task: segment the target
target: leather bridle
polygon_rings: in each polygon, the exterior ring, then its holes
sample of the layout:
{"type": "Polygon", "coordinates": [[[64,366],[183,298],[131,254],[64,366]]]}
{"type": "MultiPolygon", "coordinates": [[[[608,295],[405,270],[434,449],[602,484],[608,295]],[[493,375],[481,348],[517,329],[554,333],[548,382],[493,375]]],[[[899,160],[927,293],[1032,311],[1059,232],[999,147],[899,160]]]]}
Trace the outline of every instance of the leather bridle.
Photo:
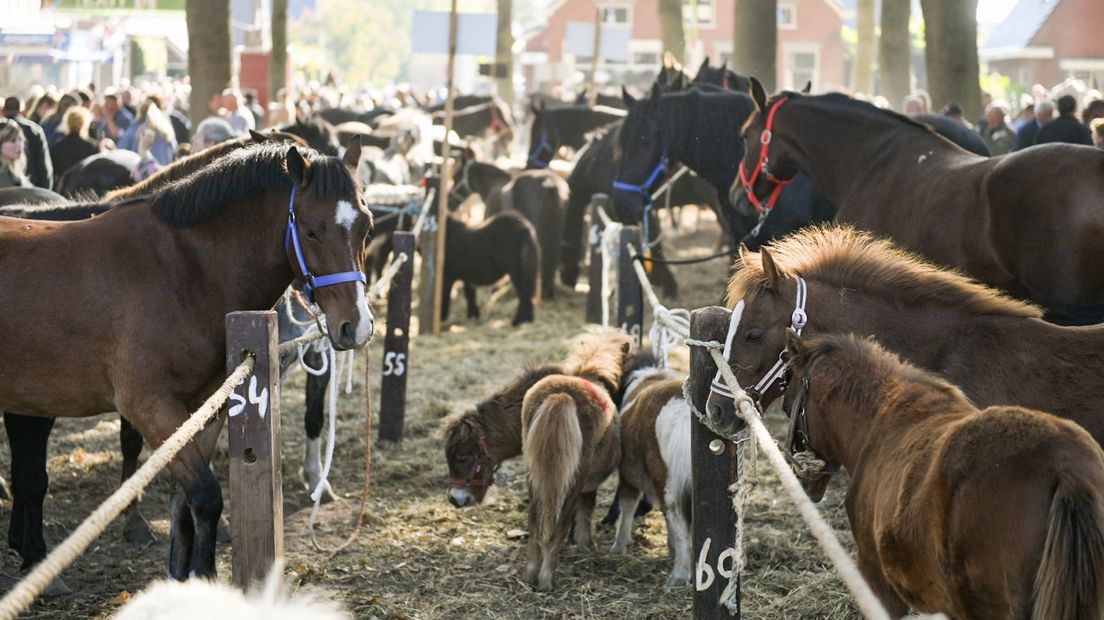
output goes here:
{"type": "Polygon", "coordinates": [[[769,110],[765,127],[760,137],[761,146],[758,161],[750,176],[746,172],[743,161],[741,161],[739,172],[739,179],[747,195],[749,201],[760,214],[769,213],[774,207],[784,186],[790,183],[793,179],[781,180],[773,176],[768,170],[769,151],[773,136],[773,126],[777,110],[788,100],[784,96],[774,103],[769,110]],[[774,186],[765,203],[754,193],[754,185],[761,175],[774,186]]]}

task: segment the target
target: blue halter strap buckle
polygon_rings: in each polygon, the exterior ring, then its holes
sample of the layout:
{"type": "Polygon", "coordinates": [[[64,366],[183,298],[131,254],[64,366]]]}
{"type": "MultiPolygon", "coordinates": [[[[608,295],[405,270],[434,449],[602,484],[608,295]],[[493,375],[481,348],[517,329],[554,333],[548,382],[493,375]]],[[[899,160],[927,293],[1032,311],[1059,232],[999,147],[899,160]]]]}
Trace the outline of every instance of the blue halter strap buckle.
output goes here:
{"type": "Polygon", "coordinates": [[[649,217],[654,205],[652,197],[653,186],[667,175],[669,168],[668,157],[664,151],[654,169],[645,181],[639,185],[616,181],[612,184],[614,191],[624,191],[637,194],[644,198],[644,209],[642,215],[642,221],[645,247],[651,242],[649,217]]]}
{"type": "Polygon", "coordinates": [[[544,169],[548,167],[555,153],[555,149],[553,149],[547,138],[547,128],[542,128],[540,140],[536,146],[531,151],[528,157],[528,163],[537,169],[544,169]],[[541,157],[546,152],[549,160],[545,161],[541,157]]]}
{"type": "Polygon", "coordinates": [[[289,202],[287,231],[285,237],[285,252],[293,251],[305,283],[305,291],[308,301],[314,303],[314,289],[345,283],[354,282],[368,283],[364,273],[360,271],[350,271],[318,276],[313,275],[307,266],[301,247],[294,204],[297,191],[297,187],[293,184],[289,202]]]}

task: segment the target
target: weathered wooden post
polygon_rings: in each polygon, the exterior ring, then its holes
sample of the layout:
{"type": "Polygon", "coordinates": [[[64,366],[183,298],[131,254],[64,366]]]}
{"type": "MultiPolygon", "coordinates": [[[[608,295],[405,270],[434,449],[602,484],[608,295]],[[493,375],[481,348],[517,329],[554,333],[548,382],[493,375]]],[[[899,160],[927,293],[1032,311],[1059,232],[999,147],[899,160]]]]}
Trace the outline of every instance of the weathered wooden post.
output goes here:
{"type": "Polygon", "coordinates": [[[393,237],[393,255],[397,257],[405,253],[408,258],[399,267],[392,280],[388,295],[386,333],[384,340],[380,404],[380,424],[378,434],[380,441],[398,442],[402,440],[403,431],[408,363],[409,329],[411,313],[411,288],[415,239],[412,233],[396,232],[393,237]]]}
{"type": "Polygon", "coordinates": [[[641,284],[633,267],[633,254],[629,247],[634,248],[636,253],[640,253],[642,245],[640,228],[636,226],[624,226],[620,232],[619,247],[617,293],[617,325],[635,339],[638,346],[642,346],[643,296],[641,284]]]}
{"type": "Polygon", "coordinates": [[[598,214],[600,209],[609,210],[609,195],[599,193],[593,195],[589,206],[591,223],[588,239],[590,243],[590,260],[588,271],[589,290],[586,301],[586,322],[598,324],[603,323],[602,308],[602,282],[605,275],[602,262],[602,239],[605,228],[603,220],[598,214]]]}
{"type": "MultiPolygon", "coordinates": [[[[692,511],[694,563],[694,620],[708,620],[740,618],[739,612],[731,614],[720,599],[727,585],[735,566],[736,517],[729,488],[738,478],[738,462],[735,445],[717,436],[695,418],[691,421],[692,511]]],[[[731,314],[727,309],[715,306],[698,309],[691,313],[690,334],[691,339],[723,342],[726,336],[731,314]]],[[[716,366],[706,348],[690,347],[690,383],[697,392],[707,391],[716,371],[716,366]]],[[[698,403],[700,409],[705,409],[703,401],[698,403]]],[[[739,603],[739,593],[737,589],[737,607],[739,603]]]]}
{"type": "Polygon", "coordinates": [[[449,295],[452,291],[445,291],[443,285],[448,207],[448,193],[452,183],[451,152],[450,135],[453,127],[454,107],[454,67],[457,50],[458,28],[457,0],[451,0],[449,28],[446,93],[444,128],[444,137],[441,148],[441,171],[439,180],[437,250],[434,260],[436,278],[433,283],[433,311],[430,323],[433,335],[440,335],[442,327],[441,309],[444,295],[449,295]]]}
{"type": "Polygon", "coordinates": [[[431,333],[433,323],[436,270],[437,242],[437,219],[435,213],[432,211],[427,214],[424,226],[417,238],[417,242],[421,259],[421,266],[418,283],[419,313],[418,311],[419,334],[426,334],[431,333]]]}
{"type": "Polygon", "coordinates": [[[231,312],[226,318],[228,371],[235,369],[249,352],[256,357],[252,376],[235,389],[229,399],[228,426],[230,470],[230,519],[233,545],[232,554],[232,571],[234,584],[243,588],[263,581],[275,560],[284,555],[281,465],[281,438],[279,396],[279,358],[277,344],[277,318],[274,311],[231,312]]]}

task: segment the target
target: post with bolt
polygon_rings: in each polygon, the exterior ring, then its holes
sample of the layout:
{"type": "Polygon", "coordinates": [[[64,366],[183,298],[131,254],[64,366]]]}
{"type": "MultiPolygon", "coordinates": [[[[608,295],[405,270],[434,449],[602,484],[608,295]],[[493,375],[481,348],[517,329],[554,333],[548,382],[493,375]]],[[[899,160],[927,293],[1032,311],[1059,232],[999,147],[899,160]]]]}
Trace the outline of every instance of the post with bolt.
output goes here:
{"type": "MultiPolygon", "coordinates": [[[[738,461],[734,444],[714,434],[695,417],[691,421],[692,514],[693,576],[694,592],[693,607],[695,620],[714,620],[740,618],[739,610],[733,615],[724,605],[721,596],[735,568],[736,559],[733,547],[736,533],[736,521],[729,487],[738,480],[738,461]]],[[[731,314],[728,309],[713,306],[696,310],[691,313],[690,338],[697,340],[724,342],[731,314]]],[[[709,386],[718,370],[706,348],[691,346],[690,351],[690,386],[709,386]]],[[[698,408],[704,410],[704,402],[697,402],[698,408]]],[[[739,605],[739,591],[737,591],[737,609],[739,605]]]]}

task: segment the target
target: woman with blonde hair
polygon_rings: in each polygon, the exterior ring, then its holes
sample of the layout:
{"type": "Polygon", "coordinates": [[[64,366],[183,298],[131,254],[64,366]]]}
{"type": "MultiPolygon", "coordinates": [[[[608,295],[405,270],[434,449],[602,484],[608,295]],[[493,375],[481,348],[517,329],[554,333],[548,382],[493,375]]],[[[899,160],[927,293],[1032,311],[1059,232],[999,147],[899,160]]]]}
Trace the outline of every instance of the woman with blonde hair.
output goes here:
{"type": "Polygon", "coordinates": [[[139,113],[135,123],[120,137],[118,147],[138,152],[139,148],[139,140],[146,130],[152,131],[154,135],[152,142],[149,147],[148,152],[162,167],[171,163],[175,159],[177,146],[175,138],[175,133],[168,118],[162,111],[160,101],[156,96],[149,96],[139,108],[139,113]]]}
{"type": "Polygon", "coordinates": [[[98,142],[90,138],[89,134],[93,118],[91,111],[81,106],[72,106],[67,111],[63,121],[59,128],[64,137],[50,147],[50,153],[54,168],[55,186],[64,173],[85,158],[100,152],[101,148],[98,142]]]}
{"type": "Polygon", "coordinates": [[[14,121],[3,118],[0,122],[0,188],[11,187],[31,187],[31,183],[26,174],[26,157],[24,151],[24,135],[20,126],[14,121]]]}

